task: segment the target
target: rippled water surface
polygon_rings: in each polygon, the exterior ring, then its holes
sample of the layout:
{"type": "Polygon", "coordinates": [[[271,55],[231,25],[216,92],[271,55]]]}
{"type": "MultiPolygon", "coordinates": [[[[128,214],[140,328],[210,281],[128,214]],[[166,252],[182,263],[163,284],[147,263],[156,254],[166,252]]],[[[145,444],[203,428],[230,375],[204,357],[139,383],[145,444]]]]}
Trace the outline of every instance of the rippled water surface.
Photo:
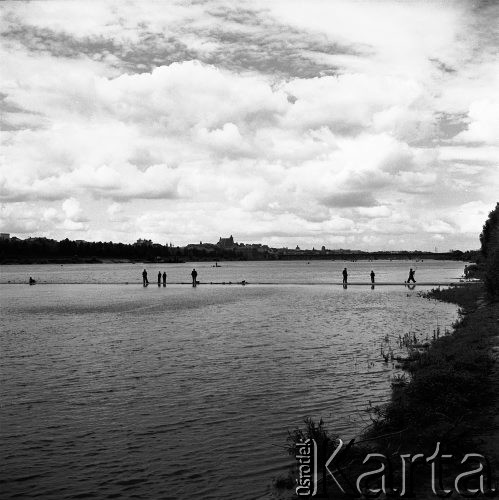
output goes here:
{"type": "MultiPolygon", "coordinates": [[[[394,344],[399,335],[411,331],[426,337],[438,324],[442,330],[456,319],[456,307],[423,299],[404,286],[354,287],[273,285],[225,286],[170,286],[100,285],[91,283],[104,267],[80,266],[80,285],[49,284],[32,286],[11,284],[1,286],[1,406],[0,425],[2,453],[0,475],[2,498],[103,498],[254,499],[268,491],[272,478],[285,470],[290,461],[283,448],[288,430],[300,425],[304,416],[323,417],[333,431],[345,437],[356,435],[366,423],[366,405],[388,400],[392,364],[385,364],[379,354],[383,338],[389,334],[394,344]]],[[[428,264],[434,276],[456,277],[462,274],[462,263],[444,263],[442,268],[428,264]]],[[[2,267],[2,281],[22,274],[33,274],[34,266],[2,267]]],[[[260,263],[259,272],[274,279],[284,271],[278,264],[260,263]]],[[[312,264],[294,278],[306,281],[310,272],[320,275],[324,263],[312,264]]],[[[387,275],[405,275],[406,264],[384,263],[387,275]]],[[[238,264],[238,278],[251,275],[254,263],[238,264]]],[[[109,274],[122,276],[123,268],[116,264],[109,274]]]]}
{"type": "Polygon", "coordinates": [[[198,272],[198,280],[205,283],[216,282],[235,282],[245,280],[251,283],[261,282],[268,283],[321,283],[342,282],[342,269],[347,266],[350,282],[370,282],[370,270],[374,270],[376,274],[376,282],[402,282],[408,278],[409,267],[416,269],[416,281],[423,282],[455,281],[462,275],[464,266],[462,262],[446,261],[367,261],[348,262],[344,261],[285,261],[221,262],[217,268],[212,262],[168,264],[89,264],[41,265],[16,265],[0,266],[0,283],[27,283],[30,275],[40,283],[142,283],[142,269],[147,268],[148,278],[151,283],[156,283],[158,272],[167,272],[167,282],[191,282],[190,272],[194,266],[198,272]]]}

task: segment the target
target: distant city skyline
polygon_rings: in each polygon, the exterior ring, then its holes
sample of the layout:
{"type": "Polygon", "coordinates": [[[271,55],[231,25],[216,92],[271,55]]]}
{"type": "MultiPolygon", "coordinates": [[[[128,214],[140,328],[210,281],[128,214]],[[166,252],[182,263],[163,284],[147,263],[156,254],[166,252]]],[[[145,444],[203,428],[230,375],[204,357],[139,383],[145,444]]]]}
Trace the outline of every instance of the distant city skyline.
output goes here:
{"type": "MultiPolygon", "coordinates": [[[[174,248],[215,247],[217,246],[223,249],[228,249],[240,247],[254,247],[270,249],[277,249],[295,251],[339,252],[343,251],[348,252],[404,252],[407,250],[401,249],[376,249],[367,251],[358,248],[340,247],[331,248],[324,245],[309,248],[305,246],[296,245],[296,247],[290,247],[286,246],[274,247],[264,242],[252,241],[236,241],[232,235],[228,238],[219,237],[219,241],[196,241],[188,243],[184,245],[178,245],[171,241],[154,241],[150,239],[140,238],[135,241],[130,243],[119,241],[101,241],[104,243],[142,245],[148,245],[152,246],[157,245],[174,248]]],[[[23,238],[7,233],[0,233],[0,240],[24,241],[25,240],[50,239],[43,236],[30,236],[23,238]]],[[[432,249],[424,250],[417,248],[406,251],[413,252],[423,251],[427,253],[451,253],[460,249],[449,248],[445,249],[436,246],[432,249]]],[[[98,243],[94,240],[77,240],[69,240],[76,243],[98,243]]],[[[465,249],[465,251],[480,251],[478,243],[476,247],[465,249]]],[[[62,240],[53,239],[53,241],[62,241],[67,238],[60,239],[62,240]]]]}
{"type": "Polygon", "coordinates": [[[291,0],[229,2],[216,0],[163,2],[135,1],[1,2],[2,30],[0,90],[2,141],[0,160],[0,231],[24,238],[32,236],[132,243],[140,238],[182,246],[201,241],[214,242],[231,234],[239,241],[291,248],[346,248],[362,250],[466,250],[479,248],[478,236],[489,212],[494,208],[499,190],[499,4],[493,1],[291,0]]]}

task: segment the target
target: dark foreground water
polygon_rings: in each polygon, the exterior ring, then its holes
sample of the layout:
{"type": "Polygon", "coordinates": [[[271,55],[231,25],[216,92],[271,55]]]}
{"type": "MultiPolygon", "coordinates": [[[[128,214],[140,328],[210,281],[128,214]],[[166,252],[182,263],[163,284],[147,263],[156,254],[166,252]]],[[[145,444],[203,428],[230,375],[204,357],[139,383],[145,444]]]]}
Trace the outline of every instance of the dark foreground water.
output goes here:
{"type": "MultiPolygon", "coordinates": [[[[247,499],[259,497],[269,489],[272,478],[285,471],[290,461],[283,448],[288,430],[300,425],[304,416],[323,417],[333,431],[346,438],[357,434],[367,422],[366,405],[387,401],[393,366],[383,362],[379,352],[387,334],[395,347],[398,336],[411,331],[425,338],[439,325],[442,331],[456,319],[455,306],[424,300],[403,286],[365,287],[297,286],[188,286],[82,285],[1,285],[0,384],[1,409],[0,420],[1,445],[0,498],[40,498],[247,499]]],[[[461,275],[463,264],[454,262],[443,268],[448,277],[461,275]]],[[[405,273],[406,264],[387,264],[386,273],[405,273]]],[[[268,262],[267,277],[283,273],[268,262]]],[[[2,281],[13,277],[13,268],[3,268],[2,281]]],[[[83,272],[92,277],[96,266],[87,266],[83,272]]],[[[27,266],[21,271],[32,275],[33,267],[27,266]]],[[[125,272],[116,265],[113,274],[125,272]]]]}

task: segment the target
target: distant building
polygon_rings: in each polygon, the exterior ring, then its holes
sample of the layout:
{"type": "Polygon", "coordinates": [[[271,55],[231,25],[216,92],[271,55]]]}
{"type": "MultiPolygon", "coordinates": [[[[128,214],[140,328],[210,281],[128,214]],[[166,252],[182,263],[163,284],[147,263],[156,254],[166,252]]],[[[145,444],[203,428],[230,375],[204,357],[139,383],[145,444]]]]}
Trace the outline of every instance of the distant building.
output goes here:
{"type": "Polygon", "coordinates": [[[239,245],[238,252],[248,256],[259,254],[261,255],[270,253],[271,249],[267,245],[263,245],[260,243],[256,243],[244,244],[240,243],[239,245]]]}
{"type": "MultiPolygon", "coordinates": [[[[51,240],[45,237],[30,237],[25,240],[26,241],[30,241],[38,242],[42,241],[43,242],[50,241],[54,241],[56,240],[51,240]]],[[[70,240],[66,238],[66,240],[67,240],[69,241],[70,240]]]]}
{"type": "Polygon", "coordinates": [[[233,236],[232,235],[228,238],[219,238],[219,242],[217,244],[220,248],[229,249],[231,249],[235,247],[233,236]]]}
{"type": "Polygon", "coordinates": [[[153,244],[152,240],[142,239],[138,239],[134,245],[139,245],[152,246],[153,244]]]}
{"type": "Polygon", "coordinates": [[[10,240],[10,233],[0,233],[0,240],[10,240]]]}
{"type": "Polygon", "coordinates": [[[184,247],[188,250],[201,250],[210,253],[214,252],[216,248],[216,244],[206,243],[202,243],[201,240],[199,244],[189,244],[184,247]]]}

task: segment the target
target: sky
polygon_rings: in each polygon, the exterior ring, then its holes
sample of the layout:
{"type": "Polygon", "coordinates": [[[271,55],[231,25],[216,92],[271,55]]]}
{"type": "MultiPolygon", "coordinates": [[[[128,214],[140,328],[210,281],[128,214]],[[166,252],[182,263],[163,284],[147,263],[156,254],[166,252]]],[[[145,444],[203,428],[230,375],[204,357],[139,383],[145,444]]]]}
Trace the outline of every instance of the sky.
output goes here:
{"type": "Polygon", "coordinates": [[[288,247],[377,250],[478,249],[480,229],[499,197],[499,2],[493,0],[299,0],[84,1],[1,2],[0,95],[1,125],[0,230],[22,238],[39,236],[97,241],[133,242],[139,238],[178,245],[233,236],[236,241],[288,247]]]}

